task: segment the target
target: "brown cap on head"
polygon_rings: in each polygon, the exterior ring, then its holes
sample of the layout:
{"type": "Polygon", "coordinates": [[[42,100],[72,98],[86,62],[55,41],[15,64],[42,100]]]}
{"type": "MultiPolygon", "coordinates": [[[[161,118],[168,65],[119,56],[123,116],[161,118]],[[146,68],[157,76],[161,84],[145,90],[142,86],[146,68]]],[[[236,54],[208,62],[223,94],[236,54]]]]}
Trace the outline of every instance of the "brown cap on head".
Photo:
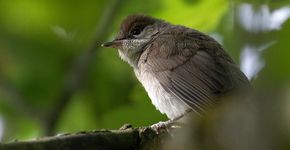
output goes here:
{"type": "Polygon", "coordinates": [[[153,18],[142,14],[134,14],[129,16],[124,19],[121,25],[121,30],[126,32],[127,30],[127,32],[137,24],[143,24],[148,25],[152,24],[157,20],[153,18]]]}
{"type": "Polygon", "coordinates": [[[130,38],[132,36],[131,34],[132,30],[133,30],[138,27],[139,28],[143,28],[147,26],[147,25],[151,25],[155,23],[158,20],[142,14],[133,14],[135,15],[131,15],[125,18],[122,23],[121,26],[120,30],[118,34],[113,41],[102,44],[103,47],[109,47],[118,48],[122,43],[122,39],[130,38]]]}
{"type": "Polygon", "coordinates": [[[136,27],[137,26],[144,26],[144,27],[148,25],[154,24],[157,19],[153,18],[150,17],[142,14],[134,14],[129,16],[124,19],[121,25],[120,31],[116,38],[117,39],[121,39],[126,37],[129,36],[130,31],[136,27]]]}

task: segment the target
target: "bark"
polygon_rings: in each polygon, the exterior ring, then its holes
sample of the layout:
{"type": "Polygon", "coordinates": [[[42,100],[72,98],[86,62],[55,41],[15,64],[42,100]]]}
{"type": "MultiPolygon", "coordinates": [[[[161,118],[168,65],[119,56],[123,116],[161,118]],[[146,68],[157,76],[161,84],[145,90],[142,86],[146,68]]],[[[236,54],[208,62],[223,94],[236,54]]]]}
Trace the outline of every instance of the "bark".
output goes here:
{"type": "Polygon", "coordinates": [[[51,137],[46,137],[40,138],[30,141],[15,141],[8,143],[0,143],[0,150],[140,150],[144,150],[159,149],[165,138],[167,136],[167,132],[157,133],[152,128],[148,127],[134,128],[125,126],[118,130],[104,130],[85,132],[81,132],[73,134],[64,134],[51,137]]]}

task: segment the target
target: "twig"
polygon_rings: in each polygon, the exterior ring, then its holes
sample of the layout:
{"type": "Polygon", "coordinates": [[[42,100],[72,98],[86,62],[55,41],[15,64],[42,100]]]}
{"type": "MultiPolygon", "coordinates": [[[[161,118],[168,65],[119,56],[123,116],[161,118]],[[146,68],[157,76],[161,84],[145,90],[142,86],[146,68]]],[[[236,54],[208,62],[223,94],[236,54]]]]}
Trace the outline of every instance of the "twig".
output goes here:
{"type": "Polygon", "coordinates": [[[87,75],[88,69],[92,61],[95,57],[95,53],[97,49],[106,38],[108,34],[108,29],[110,25],[113,21],[117,10],[119,9],[121,0],[112,0],[110,1],[109,1],[96,30],[96,34],[95,39],[91,46],[85,51],[85,53],[78,58],[77,59],[73,65],[72,70],[69,76],[66,78],[67,80],[60,95],[54,108],[48,116],[49,117],[45,120],[44,125],[46,126],[45,131],[46,129],[45,134],[47,135],[51,135],[55,132],[55,128],[58,121],[63,111],[71,99],[71,98],[75,92],[81,88],[84,78],[87,75]]]}

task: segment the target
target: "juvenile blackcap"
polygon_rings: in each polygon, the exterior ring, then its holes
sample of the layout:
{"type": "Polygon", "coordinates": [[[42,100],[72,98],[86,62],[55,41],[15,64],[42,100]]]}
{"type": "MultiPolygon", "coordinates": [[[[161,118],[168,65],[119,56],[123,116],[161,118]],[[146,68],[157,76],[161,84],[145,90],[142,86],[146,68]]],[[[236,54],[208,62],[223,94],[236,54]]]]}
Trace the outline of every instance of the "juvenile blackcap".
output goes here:
{"type": "Polygon", "coordinates": [[[195,112],[201,115],[206,112],[209,108],[214,106],[219,101],[220,97],[224,95],[240,89],[248,88],[250,86],[249,81],[219,43],[209,36],[196,30],[180,25],[174,25],[162,20],[143,15],[138,14],[128,16],[121,25],[120,31],[114,40],[103,44],[102,46],[114,48],[118,49],[119,54],[122,59],[132,66],[136,76],[142,84],[147,92],[152,102],[161,113],[166,114],[169,119],[173,120],[179,118],[188,112],[195,112]]]}

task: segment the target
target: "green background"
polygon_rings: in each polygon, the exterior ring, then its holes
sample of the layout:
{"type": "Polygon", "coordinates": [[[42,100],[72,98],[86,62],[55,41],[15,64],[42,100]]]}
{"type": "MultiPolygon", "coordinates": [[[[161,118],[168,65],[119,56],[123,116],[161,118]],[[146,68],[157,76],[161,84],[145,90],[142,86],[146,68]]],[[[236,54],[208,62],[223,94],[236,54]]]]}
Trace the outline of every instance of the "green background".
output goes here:
{"type": "MultiPolygon", "coordinates": [[[[117,0],[87,0],[81,1],[61,0],[0,0],[0,120],[3,131],[3,141],[9,141],[13,139],[29,139],[43,135],[99,129],[117,129],[125,123],[130,123],[134,126],[147,126],[168,118],[160,114],[151,103],[141,84],[137,81],[129,65],[122,61],[115,50],[97,46],[84,76],[80,78],[79,85],[74,91],[64,107],[63,107],[54,128],[47,131],[47,121],[60,102],[67,87],[74,89],[74,76],[82,73],[73,70],[82,61],[81,56],[86,53],[88,48],[96,42],[94,39],[99,36],[96,31],[108,7],[117,0]]],[[[290,50],[289,46],[290,38],[290,20],[286,21],[280,30],[274,30],[256,33],[247,31],[240,26],[237,18],[238,6],[242,3],[250,3],[255,10],[259,10],[262,4],[267,5],[271,11],[290,5],[289,1],[283,0],[232,1],[222,0],[122,0],[118,4],[112,18],[103,30],[106,30],[106,35],[101,35],[104,40],[99,43],[111,40],[119,30],[120,23],[127,15],[135,13],[142,13],[163,19],[174,24],[179,24],[194,28],[211,35],[220,35],[225,48],[239,65],[241,49],[248,44],[259,46],[273,41],[276,43],[262,52],[262,57],[266,64],[255,80],[251,81],[254,86],[260,88],[272,88],[282,85],[288,85],[290,72],[290,50]]]]}

